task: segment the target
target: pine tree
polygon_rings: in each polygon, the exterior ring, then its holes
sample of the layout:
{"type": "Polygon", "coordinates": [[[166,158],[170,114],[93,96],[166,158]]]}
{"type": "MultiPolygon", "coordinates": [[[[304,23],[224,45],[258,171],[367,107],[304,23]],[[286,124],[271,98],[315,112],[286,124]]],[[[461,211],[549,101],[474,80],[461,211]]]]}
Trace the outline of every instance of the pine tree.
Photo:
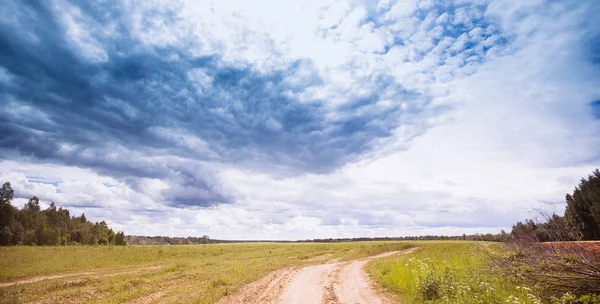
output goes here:
{"type": "Polygon", "coordinates": [[[583,240],[600,240],[600,172],[597,168],[587,179],[582,179],[578,187],[576,187],[572,195],[568,194],[566,196],[567,205],[564,218],[567,225],[575,235],[583,240]]]}

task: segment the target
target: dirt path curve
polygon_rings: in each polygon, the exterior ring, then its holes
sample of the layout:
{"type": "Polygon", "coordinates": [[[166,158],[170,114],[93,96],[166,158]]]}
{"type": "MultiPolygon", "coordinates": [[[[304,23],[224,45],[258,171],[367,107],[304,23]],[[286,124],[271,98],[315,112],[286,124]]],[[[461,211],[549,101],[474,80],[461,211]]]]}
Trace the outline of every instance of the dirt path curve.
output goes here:
{"type": "Polygon", "coordinates": [[[299,268],[287,268],[273,272],[260,280],[244,286],[239,293],[221,299],[218,304],[256,304],[261,303],[284,304],[353,304],[357,303],[364,304],[384,304],[391,303],[376,292],[364,268],[368,261],[397,254],[406,254],[412,252],[415,248],[407,250],[390,252],[362,259],[344,262],[332,261],[327,263],[299,268]]]}

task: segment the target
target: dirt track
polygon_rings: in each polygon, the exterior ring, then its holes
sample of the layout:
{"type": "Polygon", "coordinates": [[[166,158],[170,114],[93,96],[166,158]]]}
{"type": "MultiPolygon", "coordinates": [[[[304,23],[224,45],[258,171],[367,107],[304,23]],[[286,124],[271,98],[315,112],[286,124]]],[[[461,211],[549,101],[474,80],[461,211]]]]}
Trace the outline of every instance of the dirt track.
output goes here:
{"type": "Polygon", "coordinates": [[[327,263],[299,268],[288,268],[276,271],[258,281],[245,286],[239,293],[222,299],[219,303],[248,304],[256,303],[293,304],[317,304],[362,303],[377,304],[392,303],[377,293],[373,287],[364,268],[369,260],[401,253],[406,254],[415,249],[411,250],[390,252],[362,259],[344,262],[332,261],[327,263]]]}
{"type": "Polygon", "coordinates": [[[150,267],[145,267],[133,269],[104,270],[93,271],[63,274],[43,276],[38,276],[11,282],[0,283],[0,287],[4,287],[16,285],[21,284],[26,284],[33,283],[46,280],[50,280],[63,278],[77,276],[91,275],[102,276],[112,276],[116,275],[132,273],[141,271],[146,270],[150,270],[159,269],[163,266],[152,266],[150,267]]]}

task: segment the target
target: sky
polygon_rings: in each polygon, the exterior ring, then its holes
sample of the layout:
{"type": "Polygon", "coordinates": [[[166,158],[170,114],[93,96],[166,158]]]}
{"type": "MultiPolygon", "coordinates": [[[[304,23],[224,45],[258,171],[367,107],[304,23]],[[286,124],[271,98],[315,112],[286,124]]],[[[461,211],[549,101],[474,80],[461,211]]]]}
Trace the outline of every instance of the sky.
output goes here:
{"type": "Polygon", "coordinates": [[[565,194],[572,191],[580,179],[600,165],[600,17],[600,0],[475,0],[433,1],[391,0],[229,1],[225,0],[33,1],[5,0],[0,11],[0,182],[10,181],[15,191],[14,205],[20,207],[34,195],[40,198],[44,207],[53,202],[93,221],[106,220],[112,228],[136,235],[201,236],[223,239],[287,240],[338,237],[400,236],[433,234],[496,233],[525,218],[535,217],[536,210],[563,212],[565,194]]]}

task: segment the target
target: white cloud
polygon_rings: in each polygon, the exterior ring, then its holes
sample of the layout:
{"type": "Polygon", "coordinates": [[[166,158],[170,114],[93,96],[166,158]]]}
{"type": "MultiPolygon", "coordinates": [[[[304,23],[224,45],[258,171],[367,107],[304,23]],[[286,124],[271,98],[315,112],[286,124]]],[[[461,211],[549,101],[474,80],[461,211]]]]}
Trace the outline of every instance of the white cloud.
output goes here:
{"type": "Polygon", "coordinates": [[[414,12],[417,7],[417,1],[413,0],[399,0],[393,5],[385,15],[386,20],[387,19],[397,19],[403,17],[409,16],[414,12]]]}
{"type": "MultiPolygon", "coordinates": [[[[59,0],[53,1],[53,7],[54,13],[58,15],[58,19],[59,21],[65,29],[66,35],[72,45],[80,50],[80,54],[85,58],[93,62],[105,62],[108,60],[108,56],[106,52],[103,48],[100,42],[95,39],[93,34],[89,30],[90,27],[96,29],[100,28],[90,17],[85,15],[79,8],[65,1],[59,0]]],[[[102,35],[116,35],[115,29],[105,28],[103,31],[102,35]]]]}

